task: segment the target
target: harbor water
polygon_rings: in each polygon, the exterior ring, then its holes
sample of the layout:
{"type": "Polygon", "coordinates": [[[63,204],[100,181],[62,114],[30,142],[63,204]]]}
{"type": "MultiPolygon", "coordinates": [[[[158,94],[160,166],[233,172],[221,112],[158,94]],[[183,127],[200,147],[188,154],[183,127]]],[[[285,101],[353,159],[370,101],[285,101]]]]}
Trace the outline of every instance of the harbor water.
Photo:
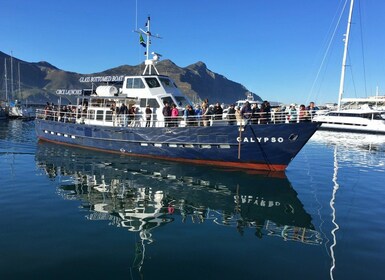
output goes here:
{"type": "Polygon", "coordinates": [[[33,122],[13,121],[0,122],[0,252],[0,279],[383,279],[385,259],[385,136],[337,133],[318,131],[292,162],[285,173],[259,173],[129,157],[68,147],[37,141],[33,122]]]}

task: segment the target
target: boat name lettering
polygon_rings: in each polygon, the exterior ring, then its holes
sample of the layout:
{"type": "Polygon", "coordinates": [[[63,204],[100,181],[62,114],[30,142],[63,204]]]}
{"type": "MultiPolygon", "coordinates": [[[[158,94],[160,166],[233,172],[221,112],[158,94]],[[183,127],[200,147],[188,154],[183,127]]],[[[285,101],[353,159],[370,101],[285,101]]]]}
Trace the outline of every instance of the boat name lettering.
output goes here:
{"type": "Polygon", "coordinates": [[[250,195],[239,195],[241,196],[235,195],[234,198],[234,203],[239,204],[250,204],[262,207],[278,207],[282,204],[278,201],[266,200],[262,197],[261,198],[252,196],[250,195]]]}
{"type": "Polygon", "coordinates": [[[284,142],[284,141],[283,137],[249,137],[245,137],[241,139],[240,137],[237,137],[237,141],[239,142],[250,143],[258,142],[259,143],[264,143],[269,142],[276,143],[276,142],[280,143],[284,142]]]}
{"type": "Polygon", "coordinates": [[[56,92],[57,95],[82,95],[82,90],[76,89],[57,89],[56,92]]]}
{"type": "Polygon", "coordinates": [[[100,82],[119,82],[123,81],[124,77],[125,76],[89,76],[85,77],[81,77],[79,78],[79,82],[85,83],[100,82]]]}

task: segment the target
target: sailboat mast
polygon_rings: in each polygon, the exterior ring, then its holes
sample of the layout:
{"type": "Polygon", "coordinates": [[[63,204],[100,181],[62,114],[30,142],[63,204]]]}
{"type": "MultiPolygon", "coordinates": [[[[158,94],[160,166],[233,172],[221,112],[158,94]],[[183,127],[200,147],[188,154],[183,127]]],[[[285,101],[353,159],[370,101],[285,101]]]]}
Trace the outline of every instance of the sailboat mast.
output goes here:
{"type": "Polygon", "coordinates": [[[21,99],[21,87],[20,72],[20,62],[18,62],[18,93],[21,99]]]}
{"type": "Polygon", "coordinates": [[[13,79],[13,56],[11,51],[11,55],[10,59],[11,65],[10,70],[11,68],[11,97],[13,100],[14,96],[14,92],[13,79]]]}
{"type": "Polygon", "coordinates": [[[350,30],[353,10],[354,2],[354,0],[351,0],[351,2],[348,20],[347,29],[345,36],[344,53],[343,55],[342,66],[341,74],[339,91],[338,104],[337,110],[340,110],[341,108],[341,101],[344,90],[344,83],[345,77],[346,63],[348,47],[349,37],[350,30]]]}
{"type": "Polygon", "coordinates": [[[8,102],[8,85],[7,72],[7,68],[6,57],[4,60],[4,70],[5,86],[5,101],[8,102]]]}

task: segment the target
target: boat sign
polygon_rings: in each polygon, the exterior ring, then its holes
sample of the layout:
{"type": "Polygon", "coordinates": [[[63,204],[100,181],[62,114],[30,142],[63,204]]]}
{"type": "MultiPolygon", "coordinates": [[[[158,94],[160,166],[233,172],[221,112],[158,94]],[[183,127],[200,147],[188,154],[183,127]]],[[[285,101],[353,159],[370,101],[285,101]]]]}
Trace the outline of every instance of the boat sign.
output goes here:
{"type": "Polygon", "coordinates": [[[79,78],[79,82],[85,83],[96,82],[119,82],[123,81],[124,77],[123,75],[119,76],[93,76],[81,77],[79,78]]]}

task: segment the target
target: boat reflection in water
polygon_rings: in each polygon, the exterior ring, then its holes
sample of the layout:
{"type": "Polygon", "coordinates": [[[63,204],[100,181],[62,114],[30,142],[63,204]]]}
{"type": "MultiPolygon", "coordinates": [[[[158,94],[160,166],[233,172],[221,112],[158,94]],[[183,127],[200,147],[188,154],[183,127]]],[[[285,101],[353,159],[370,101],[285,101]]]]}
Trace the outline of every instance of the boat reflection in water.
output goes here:
{"type": "Polygon", "coordinates": [[[177,163],[133,158],[100,153],[93,153],[80,149],[69,148],[47,143],[39,143],[36,155],[37,165],[51,178],[59,181],[59,192],[62,198],[82,201],[82,207],[89,210],[88,220],[106,220],[110,224],[126,228],[130,231],[139,233],[142,248],[138,250],[140,257],[137,257],[135,266],[140,269],[143,263],[145,245],[153,242],[154,229],[172,222],[214,223],[220,226],[234,227],[241,234],[247,229],[251,229],[258,238],[277,237],[287,241],[297,241],[306,244],[321,244],[321,235],[314,229],[311,216],[305,211],[295,191],[285,176],[272,177],[267,174],[248,174],[242,171],[219,170],[205,166],[183,165],[177,163]]]}

